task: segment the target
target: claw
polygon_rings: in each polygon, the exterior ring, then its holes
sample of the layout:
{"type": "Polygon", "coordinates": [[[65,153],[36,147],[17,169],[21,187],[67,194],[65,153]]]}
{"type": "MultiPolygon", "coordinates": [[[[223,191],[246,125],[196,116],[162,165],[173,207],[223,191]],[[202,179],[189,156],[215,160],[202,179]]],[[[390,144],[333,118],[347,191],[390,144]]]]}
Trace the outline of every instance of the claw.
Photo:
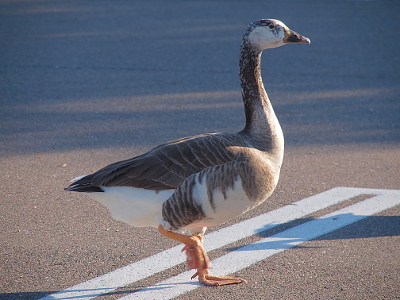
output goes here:
{"type": "Polygon", "coordinates": [[[192,276],[191,277],[192,280],[198,276],[199,274],[199,273],[197,270],[196,273],[192,276]]]}

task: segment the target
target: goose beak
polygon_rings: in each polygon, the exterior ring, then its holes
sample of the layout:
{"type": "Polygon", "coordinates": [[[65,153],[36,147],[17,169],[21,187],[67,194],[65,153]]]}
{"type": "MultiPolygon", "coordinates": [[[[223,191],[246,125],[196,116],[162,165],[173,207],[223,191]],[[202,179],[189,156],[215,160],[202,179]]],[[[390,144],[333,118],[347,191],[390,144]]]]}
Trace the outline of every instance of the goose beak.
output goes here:
{"type": "Polygon", "coordinates": [[[298,43],[311,44],[310,39],[306,38],[307,37],[302,36],[295,32],[287,28],[287,30],[285,27],[284,32],[285,36],[283,40],[284,43],[298,43]]]}

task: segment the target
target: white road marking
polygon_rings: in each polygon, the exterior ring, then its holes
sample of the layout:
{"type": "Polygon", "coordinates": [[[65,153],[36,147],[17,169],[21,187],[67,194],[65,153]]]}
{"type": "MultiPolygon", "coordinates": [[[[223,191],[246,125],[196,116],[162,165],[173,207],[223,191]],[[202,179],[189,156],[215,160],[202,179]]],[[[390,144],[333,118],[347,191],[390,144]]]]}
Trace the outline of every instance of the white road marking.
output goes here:
{"type": "MultiPolygon", "coordinates": [[[[219,230],[205,236],[205,247],[207,251],[219,248],[256,233],[261,232],[311,213],[336,204],[362,194],[378,195],[330,215],[344,214],[346,209],[356,209],[351,211],[330,223],[329,215],[306,223],[232,252],[213,261],[213,273],[218,275],[229,274],[255,263],[269,256],[321,235],[357,221],[370,215],[400,204],[400,191],[353,188],[345,188],[339,187],[310,197],[278,209],[219,230]],[[379,200],[378,208],[368,210],[369,205],[379,200]],[[305,230],[311,222],[318,232],[305,230]],[[360,211],[357,205],[360,205],[367,202],[367,208],[360,211]],[[251,249],[251,262],[248,253],[251,249]]],[[[180,245],[111,272],[40,299],[40,300],[63,299],[74,299],[85,300],[99,296],[172,267],[185,261],[185,257],[181,252],[182,245],[180,245]]],[[[189,271],[127,296],[121,299],[170,299],[200,286],[196,281],[187,282],[194,271],[189,271]]]]}

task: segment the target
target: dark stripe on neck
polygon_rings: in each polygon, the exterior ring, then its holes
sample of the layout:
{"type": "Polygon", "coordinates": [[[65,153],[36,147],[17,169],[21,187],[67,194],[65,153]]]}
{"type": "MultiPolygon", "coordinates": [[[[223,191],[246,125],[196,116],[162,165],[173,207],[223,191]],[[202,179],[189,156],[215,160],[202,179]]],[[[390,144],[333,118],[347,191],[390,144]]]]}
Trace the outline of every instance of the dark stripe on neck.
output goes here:
{"type": "Polygon", "coordinates": [[[245,109],[246,121],[246,126],[244,131],[250,130],[254,120],[254,116],[255,106],[266,98],[266,93],[262,83],[261,72],[261,52],[253,46],[244,38],[242,44],[241,49],[240,64],[239,62],[240,70],[239,72],[240,76],[242,91],[242,95],[245,109]]]}

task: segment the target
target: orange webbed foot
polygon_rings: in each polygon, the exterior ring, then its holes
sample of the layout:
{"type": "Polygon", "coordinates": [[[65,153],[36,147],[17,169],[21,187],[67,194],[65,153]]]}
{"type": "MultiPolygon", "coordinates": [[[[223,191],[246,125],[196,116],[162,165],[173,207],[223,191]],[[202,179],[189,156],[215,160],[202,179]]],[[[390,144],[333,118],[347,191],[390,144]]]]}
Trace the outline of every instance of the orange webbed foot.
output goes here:
{"type": "Polygon", "coordinates": [[[211,264],[208,256],[202,245],[203,243],[203,237],[199,235],[188,236],[165,230],[160,224],[159,231],[160,233],[167,237],[181,242],[185,244],[184,248],[181,250],[186,252],[187,258],[187,263],[189,268],[193,269],[197,269],[197,271],[191,278],[193,279],[198,277],[199,282],[205,285],[210,286],[218,286],[243,283],[247,281],[235,276],[211,276],[209,273],[209,269],[211,268],[211,264]]]}

